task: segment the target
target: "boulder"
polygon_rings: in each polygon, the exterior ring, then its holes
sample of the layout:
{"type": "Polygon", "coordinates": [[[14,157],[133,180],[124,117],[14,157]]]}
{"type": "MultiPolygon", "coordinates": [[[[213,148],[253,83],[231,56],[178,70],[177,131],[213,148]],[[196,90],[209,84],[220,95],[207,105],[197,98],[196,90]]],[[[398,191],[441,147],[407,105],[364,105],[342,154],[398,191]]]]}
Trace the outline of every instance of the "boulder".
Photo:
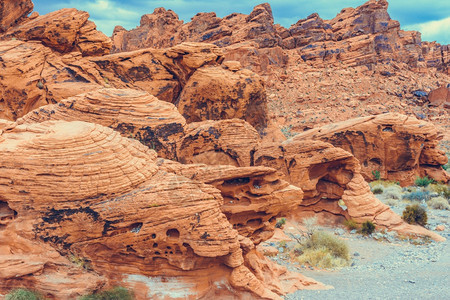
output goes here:
{"type": "Polygon", "coordinates": [[[175,47],[163,50],[149,49],[111,55],[82,57],[81,52],[73,52],[63,55],[44,46],[38,41],[25,42],[17,40],[0,41],[0,55],[2,59],[2,77],[0,77],[0,94],[4,100],[0,105],[0,118],[14,120],[39,107],[47,104],[56,103],[66,98],[103,87],[130,88],[146,91],[162,100],[169,102],[175,102],[188,79],[197,69],[207,65],[218,65],[223,59],[220,49],[214,45],[206,44],[182,44],[175,47]],[[22,76],[25,72],[28,76],[22,76]]]}
{"type": "Polygon", "coordinates": [[[40,41],[45,45],[59,52],[64,53],[75,51],[80,51],[85,56],[100,55],[109,54],[111,47],[111,40],[104,34],[96,30],[96,26],[93,22],[88,21],[89,15],[87,12],[65,8],[30,20],[12,28],[5,33],[0,39],[6,39],[17,38],[25,41],[34,40],[40,41]]]}
{"type": "MultiPolygon", "coordinates": [[[[224,202],[223,193],[243,201],[245,193],[240,195],[240,188],[254,190],[259,183],[262,191],[253,197],[260,208],[254,207],[260,218],[245,225],[251,228],[264,219],[263,228],[273,229],[274,219],[265,220],[265,212],[276,214],[300,201],[301,190],[279,180],[274,170],[266,168],[237,169],[232,167],[214,168],[200,166],[198,175],[224,188],[224,192],[194,178],[190,179],[164,167],[164,161],[157,160],[156,152],[134,140],[121,137],[119,133],[101,125],[83,122],[46,121],[33,124],[14,124],[1,133],[0,148],[2,171],[0,198],[1,218],[0,237],[3,241],[0,253],[6,255],[0,278],[0,291],[5,292],[19,284],[43,291],[50,297],[69,298],[98,289],[99,285],[122,285],[136,290],[137,299],[179,297],[179,292],[194,297],[206,297],[219,294],[225,297],[234,297],[236,293],[277,299],[288,291],[281,287],[273,293],[272,286],[253,273],[247,266],[249,259],[248,254],[254,247],[253,243],[233,229],[222,209],[224,202]],[[252,176],[251,185],[240,183],[242,177],[252,176]],[[67,263],[69,258],[84,268],[75,269],[67,263]],[[291,199],[283,206],[278,206],[282,198],[291,199]],[[70,273],[69,279],[61,280],[61,276],[70,273]],[[37,245],[33,251],[26,250],[33,244],[37,245]],[[21,239],[26,239],[25,247],[20,244],[21,239]],[[51,291],[56,281],[59,288],[51,291]],[[153,282],[161,282],[155,290],[153,282]]],[[[321,288],[325,286],[297,274],[296,287],[321,288]]],[[[241,209],[253,209],[247,206],[238,204],[229,208],[230,218],[241,209]]],[[[255,238],[261,232],[241,229],[255,238]]],[[[261,268],[261,272],[273,272],[261,268]]]]}
{"type": "Polygon", "coordinates": [[[202,163],[210,165],[217,165],[248,166],[253,165],[253,159],[252,155],[258,147],[261,141],[258,133],[251,125],[244,121],[239,119],[231,119],[229,120],[196,122],[188,124],[185,128],[185,134],[177,141],[177,159],[182,163],[202,163]]]}
{"type": "Polygon", "coordinates": [[[125,137],[134,138],[150,148],[156,150],[159,156],[172,159],[176,157],[175,143],[183,134],[183,128],[186,123],[173,104],[159,100],[146,92],[137,90],[105,88],[65,99],[56,104],[50,104],[37,109],[17,120],[18,124],[29,124],[51,120],[82,121],[94,123],[109,127],[119,132],[125,137]]]}
{"type": "Polygon", "coordinates": [[[449,182],[450,176],[440,167],[448,162],[444,152],[438,149],[437,143],[442,138],[436,127],[432,123],[416,119],[415,117],[392,113],[379,115],[357,118],[309,130],[294,137],[295,140],[313,139],[325,141],[350,152],[361,162],[361,173],[366,180],[372,180],[376,171],[380,172],[380,178],[395,181],[399,181],[401,185],[412,185],[417,177],[428,175],[438,181],[449,182]]]}
{"type": "Polygon", "coordinates": [[[432,91],[428,94],[428,99],[430,107],[431,106],[441,106],[445,103],[450,101],[450,90],[447,86],[442,86],[432,91]]]}
{"type": "Polygon", "coordinates": [[[263,79],[256,74],[248,70],[244,69],[235,72],[219,67],[205,67],[197,70],[189,79],[180,95],[179,99],[176,104],[179,111],[186,119],[187,123],[209,120],[218,120],[238,118],[245,120],[258,130],[261,130],[267,127],[267,103],[263,79]]]}
{"type": "Polygon", "coordinates": [[[221,207],[222,212],[226,215],[229,221],[241,236],[248,237],[256,245],[272,237],[274,233],[277,216],[284,215],[294,209],[302,202],[303,194],[301,189],[290,184],[282,178],[282,174],[273,169],[266,167],[243,167],[239,168],[232,166],[215,166],[200,164],[182,164],[165,160],[159,160],[158,165],[165,170],[191,179],[209,184],[215,187],[220,191],[224,201],[221,207]]]}
{"type": "Polygon", "coordinates": [[[32,11],[34,6],[31,0],[3,0],[0,4],[0,34],[6,31],[11,27],[15,26],[21,22],[21,21],[26,20],[27,15],[32,11]]]}

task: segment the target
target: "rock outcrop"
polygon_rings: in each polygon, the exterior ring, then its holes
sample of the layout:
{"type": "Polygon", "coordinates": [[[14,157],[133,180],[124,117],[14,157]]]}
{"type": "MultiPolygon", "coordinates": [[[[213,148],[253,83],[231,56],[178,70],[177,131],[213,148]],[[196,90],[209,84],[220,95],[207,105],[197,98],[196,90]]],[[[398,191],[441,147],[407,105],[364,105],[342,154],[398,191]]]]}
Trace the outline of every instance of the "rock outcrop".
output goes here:
{"type": "MultiPolygon", "coordinates": [[[[142,17],[140,26],[127,32],[120,26],[113,32],[113,51],[117,52],[134,50],[150,47],[168,47],[184,42],[204,42],[213,43],[221,47],[229,47],[233,53],[236,48],[243,48],[245,52],[269,48],[290,50],[294,49],[301,56],[302,60],[319,67],[335,63],[350,66],[367,65],[393,61],[405,63],[416,69],[434,68],[447,73],[450,56],[448,46],[435,43],[421,43],[420,33],[413,31],[401,31],[399,22],[391,19],[387,11],[388,5],[387,0],[371,0],[356,8],[344,8],[333,20],[322,20],[317,13],[299,21],[287,29],[273,23],[272,11],[268,3],[260,4],[248,15],[234,13],[221,19],[214,13],[200,13],[193,17],[191,22],[183,24],[174,12],[159,8],[152,13],[142,17]]],[[[273,63],[280,63],[279,55],[268,56],[273,63]]],[[[254,64],[246,57],[240,61],[246,66],[254,64]]],[[[267,71],[267,67],[260,70],[267,71]]]]}
{"type": "Polygon", "coordinates": [[[330,144],[325,142],[308,140],[304,138],[297,140],[290,139],[280,144],[264,144],[255,154],[255,165],[263,165],[279,170],[285,175],[284,179],[292,184],[301,188],[304,192],[304,198],[299,207],[295,211],[291,211],[291,215],[300,217],[323,214],[328,221],[341,218],[352,219],[360,223],[369,220],[375,223],[378,227],[396,231],[400,233],[426,235],[438,241],[446,240],[439,235],[420,226],[410,225],[405,222],[386,205],[377,199],[372,193],[369,186],[361,174],[361,168],[357,159],[350,153],[340,148],[334,147],[330,144]],[[338,202],[341,198],[346,206],[340,206],[338,202]]]}
{"type": "Polygon", "coordinates": [[[197,70],[189,79],[179,97],[176,104],[180,112],[186,119],[188,123],[209,120],[220,120],[238,118],[245,120],[258,130],[262,130],[268,126],[268,117],[266,96],[264,83],[261,77],[251,71],[244,69],[233,72],[220,67],[206,67],[197,70]]]}
{"type": "Polygon", "coordinates": [[[261,142],[258,132],[249,124],[243,120],[235,119],[230,120],[197,122],[189,124],[185,127],[185,134],[177,143],[177,156],[179,161],[183,163],[202,163],[210,165],[228,165],[246,167],[253,165],[253,154],[256,150],[261,142]]]}
{"type": "Polygon", "coordinates": [[[380,178],[398,181],[403,185],[412,185],[417,176],[428,176],[438,181],[448,182],[450,177],[441,166],[447,164],[447,158],[444,152],[438,149],[437,144],[442,137],[436,128],[432,123],[419,120],[413,117],[397,114],[389,113],[380,115],[358,118],[313,129],[300,134],[294,137],[295,140],[313,139],[325,141],[350,152],[361,162],[362,174],[366,180],[373,180],[375,171],[380,172],[380,178]]]}
{"type": "Polygon", "coordinates": [[[88,20],[89,16],[87,12],[66,8],[29,20],[17,26],[14,26],[2,35],[0,35],[0,39],[7,40],[14,38],[26,41],[35,40],[41,41],[44,45],[62,53],[66,53],[74,51],[80,51],[85,56],[100,55],[109,54],[112,45],[111,41],[106,35],[96,30],[96,26],[93,22],[88,20]]]}
{"type": "Polygon", "coordinates": [[[449,105],[450,107],[450,86],[442,86],[434,90],[429,93],[427,99],[428,97],[429,105],[432,106],[445,106],[447,109],[449,105]]]}
{"type": "Polygon", "coordinates": [[[300,204],[303,198],[303,193],[301,189],[291,185],[286,181],[282,180],[282,174],[271,168],[265,167],[253,167],[215,166],[200,164],[181,164],[165,160],[159,160],[158,165],[165,170],[198,181],[210,184],[219,189],[224,200],[221,209],[235,229],[243,236],[251,239],[253,243],[257,244],[272,237],[275,228],[276,216],[285,215],[300,204]]]}
{"type": "Polygon", "coordinates": [[[19,124],[30,124],[49,120],[82,121],[94,123],[109,127],[119,132],[125,137],[134,138],[150,148],[156,150],[159,156],[171,159],[175,159],[176,151],[175,144],[183,135],[183,128],[186,123],[184,119],[173,104],[159,100],[146,92],[128,89],[119,89],[105,88],[65,99],[56,104],[47,105],[33,111],[18,120],[19,124]]]}
{"type": "MultiPolygon", "coordinates": [[[[155,152],[135,140],[125,138],[111,129],[96,124],[81,122],[46,121],[42,123],[9,126],[1,135],[0,148],[3,169],[0,196],[2,211],[1,233],[14,232],[18,237],[9,240],[1,247],[18,247],[17,239],[25,239],[44,248],[50,246],[66,257],[74,256],[87,270],[77,278],[91,281],[83,288],[71,289],[72,295],[89,292],[103,282],[99,274],[106,278],[109,284],[122,284],[132,287],[139,283],[146,283],[140,292],[155,292],[146,278],[162,276],[172,278],[183,287],[185,293],[202,297],[211,292],[211,278],[222,281],[229,277],[233,286],[245,293],[253,293],[261,297],[276,299],[281,287],[274,292],[245,265],[243,253],[247,256],[254,247],[252,241],[239,238],[239,232],[233,229],[222,210],[237,224],[252,216],[245,225],[255,230],[240,231],[256,241],[269,237],[275,221],[274,216],[301,202],[301,190],[279,180],[274,170],[266,168],[254,168],[240,169],[232,167],[214,168],[203,166],[197,166],[198,174],[192,173],[193,167],[178,164],[187,174],[196,175],[189,179],[163,167],[164,162],[157,161],[155,152]],[[248,206],[238,203],[250,199],[244,195],[253,191],[254,205],[248,206]],[[221,194],[226,195],[226,199],[238,202],[225,204],[221,194]],[[207,181],[224,189],[220,190],[200,181],[207,181]],[[283,206],[281,199],[289,199],[283,206]]],[[[51,251],[48,257],[39,257],[35,272],[47,270],[42,277],[36,276],[28,283],[29,265],[22,265],[27,272],[6,269],[1,272],[2,289],[13,288],[20,283],[37,288],[44,287],[47,295],[55,296],[43,280],[59,265],[67,267],[67,260],[51,251]],[[55,255],[52,265],[45,263],[55,255]]],[[[319,288],[323,286],[314,281],[297,275],[297,281],[319,288]]],[[[22,256],[10,254],[5,266],[9,268],[22,256]]],[[[170,296],[169,288],[162,297],[170,296]]],[[[68,296],[63,289],[58,294],[68,296]]]]}
{"type": "Polygon", "coordinates": [[[0,34],[8,30],[9,28],[18,24],[26,18],[28,14],[32,11],[34,6],[31,0],[20,1],[14,0],[3,0],[0,4],[0,34]]]}

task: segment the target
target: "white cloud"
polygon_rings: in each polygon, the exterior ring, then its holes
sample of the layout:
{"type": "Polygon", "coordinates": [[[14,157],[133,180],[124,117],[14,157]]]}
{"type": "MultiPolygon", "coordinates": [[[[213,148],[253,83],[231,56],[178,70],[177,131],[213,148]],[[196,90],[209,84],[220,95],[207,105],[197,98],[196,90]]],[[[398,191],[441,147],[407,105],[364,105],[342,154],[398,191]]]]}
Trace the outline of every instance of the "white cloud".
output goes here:
{"type": "Polygon", "coordinates": [[[76,7],[77,9],[89,12],[91,18],[96,24],[98,29],[105,33],[106,35],[110,36],[115,25],[120,25],[126,27],[127,29],[131,29],[130,27],[136,26],[139,22],[142,13],[137,10],[131,10],[119,7],[114,1],[108,0],[97,0],[85,2],[78,0],[70,0],[67,7],[76,7]]]}
{"type": "Polygon", "coordinates": [[[422,32],[422,40],[427,41],[433,41],[437,40],[443,44],[450,44],[450,17],[441,20],[433,21],[410,25],[406,26],[405,29],[410,30],[414,30],[422,32]]]}

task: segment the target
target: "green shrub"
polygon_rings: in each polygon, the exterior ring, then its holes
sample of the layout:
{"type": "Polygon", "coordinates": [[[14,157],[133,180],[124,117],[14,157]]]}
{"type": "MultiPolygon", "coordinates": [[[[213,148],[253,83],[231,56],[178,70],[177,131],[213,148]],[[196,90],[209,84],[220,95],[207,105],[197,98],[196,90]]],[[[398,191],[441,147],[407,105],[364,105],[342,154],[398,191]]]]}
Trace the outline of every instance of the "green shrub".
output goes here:
{"type": "Polygon", "coordinates": [[[344,225],[346,226],[348,230],[354,230],[359,228],[359,224],[354,221],[353,219],[349,219],[344,221],[344,225]]]}
{"type": "Polygon", "coordinates": [[[133,300],[134,298],[131,292],[130,292],[126,289],[122,287],[116,287],[112,289],[94,294],[81,297],[79,300],[133,300]]]}
{"type": "Polygon", "coordinates": [[[5,296],[5,300],[43,300],[46,298],[36,292],[25,289],[15,289],[5,296]]]}
{"type": "Polygon", "coordinates": [[[415,181],[415,185],[417,186],[426,187],[430,184],[435,182],[436,181],[426,176],[424,177],[417,177],[415,181]]]}
{"type": "Polygon", "coordinates": [[[286,220],[285,218],[281,218],[279,219],[278,219],[276,224],[275,227],[277,228],[281,228],[286,224],[286,220]]]}
{"type": "Polygon", "coordinates": [[[413,204],[415,205],[411,205],[407,206],[403,212],[402,217],[407,223],[412,224],[416,224],[424,226],[427,222],[427,214],[424,208],[418,205],[419,204],[413,204]]]}
{"type": "Polygon", "coordinates": [[[428,205],[434,209],[446,210],[450,210],[450,206],[448,202],[448,200],[441,196],[440,197],[432,198],[427,202],[428,205]]]}
{"type": "Polygon", "coordinates": [[[381,176],[380,171],[376,170],[374,170],[372,171],[372,175],[373,175],[375,180],[380,180],[381,176]]]}
{"type": "Polygon", "coordinates": [[[369,235],[373,233],[375,229],[375,225],[371,221],[367,221],[363,223],[362,222],[361,233],[365,235],[369,235]]]}

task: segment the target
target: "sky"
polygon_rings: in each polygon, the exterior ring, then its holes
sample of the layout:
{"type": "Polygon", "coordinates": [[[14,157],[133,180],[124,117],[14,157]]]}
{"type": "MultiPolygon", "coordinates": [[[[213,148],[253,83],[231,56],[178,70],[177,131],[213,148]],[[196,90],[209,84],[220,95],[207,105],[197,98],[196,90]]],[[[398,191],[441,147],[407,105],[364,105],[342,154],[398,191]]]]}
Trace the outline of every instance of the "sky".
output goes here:
{"type": "MultiPolygon", "coordinates": [[[[271,1],[257,0],[242,1],[238,0],[215,1],[211,0],[33,0],[35,11],[43,14],[63,8],[75,8],[89,12],[92,20],[96,23],[98,29],[110,37],[115,26],[120,25],[129,30],[139,25],[140,18],[143,14],[152,13],[155,8],[162,7],[175,11],[181,19],[188,23],[197,12],[216,12],[218,17],[223,17],[234,12],[249,14],[256,5],[267,1],[271,5],[275,21],[286,28],[314,12],[318,13],[324,19],[332,19],[345,7],[356,7],[367,1],[363,0],[276,0],[271,1]]],[[[436,41],[442,44],[450,44],[450,0],[389,0],[389,5],[388,11],[392,19],[400,21],[401,28],[405,30],[416,30],[422,32],[422,41],[436,41]]]]}

